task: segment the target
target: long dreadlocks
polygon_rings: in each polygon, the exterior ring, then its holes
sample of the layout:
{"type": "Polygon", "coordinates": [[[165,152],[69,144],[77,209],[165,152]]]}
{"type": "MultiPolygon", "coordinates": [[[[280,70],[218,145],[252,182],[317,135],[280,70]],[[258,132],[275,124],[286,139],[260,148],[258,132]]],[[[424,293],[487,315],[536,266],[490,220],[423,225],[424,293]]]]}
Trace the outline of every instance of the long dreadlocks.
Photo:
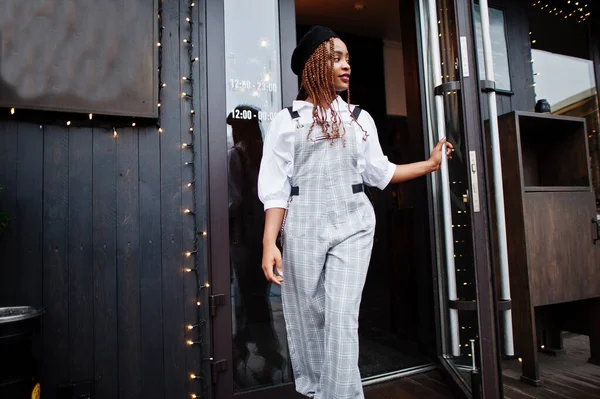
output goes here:
{"type": "MultiPolygon", "coordinates": [[[[337,96],[334,83],[334,72],[333,68],[334,52],[334,37],[327,41],[323,42],[313,53],[306,63],[302,71],[301,86],[299,95],[299,99],[311,98],[314,102],[313,113],[313,122],[308,132],[307,139],[311,136],[315,124],[320,126],[326,138],[331,141],[345,136],[345,129],[341,118],[337,111],[330,106],[337,96]],[[327,114],[328,109],[331,113],[331,121],[328,121],[327,114]]],[[[358,123],[350,112],[354,120],[365,134],[364,139],[368,136],[367,132],[358,123]]],[[[350,90],[348,87],[348,110],[350,111],[350,90]]]]}

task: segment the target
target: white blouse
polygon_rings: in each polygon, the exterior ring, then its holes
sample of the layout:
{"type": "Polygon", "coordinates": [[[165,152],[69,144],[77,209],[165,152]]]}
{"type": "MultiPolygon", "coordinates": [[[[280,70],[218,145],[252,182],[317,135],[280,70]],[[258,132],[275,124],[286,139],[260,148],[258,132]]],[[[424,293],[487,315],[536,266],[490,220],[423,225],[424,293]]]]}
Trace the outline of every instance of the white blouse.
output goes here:
{"type": "MultiPolygon", "coordinates": [[[[292,119],[288,110],[284,109],[275,116],[266,135],[258,181],[258,193],[265,210],[272,208],[286,208],[291,190],[290,178],[294,175],[294,147],[296,124],[292,119]]],[[[359,152],[358,166],[364,182],[367,185],[383,189],[388,185],[396,169],[396,165],[390,162],[383,153],[379,141],[375,124],[369,113],[364,110],[359,115],[358,122],[368,133],[367,139],[363,141],[364,133],[361,129],[354,129],[359,152]]],[[[301,124],[307,125],[312,123],[312,112],[313,104],[305,101],[293,101],[293,111],[298,111],[301,124]]],[[[347,121],[350,116],[347,103],[338,96],[331,106],[339,113],[343,121],[347,121]]],[[[322,134],[321,127],[315,124],[312,134],[316,136],[322,134]]]]}

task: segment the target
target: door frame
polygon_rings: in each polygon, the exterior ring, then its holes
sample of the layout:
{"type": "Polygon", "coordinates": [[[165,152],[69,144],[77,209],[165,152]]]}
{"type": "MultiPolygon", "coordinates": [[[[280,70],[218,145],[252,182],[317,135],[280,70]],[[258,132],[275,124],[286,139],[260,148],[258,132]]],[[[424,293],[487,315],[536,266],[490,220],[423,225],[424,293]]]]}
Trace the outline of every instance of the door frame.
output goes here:
{"type": "MultiPolygon", "coordinates": [[[[459,57],[466,57],[471,72],[469,77],[462,77],[461,70],[462,114],[466,152],[475,151],[478,168],[477,182],[479,187],[480,212],[474,212],[472,207],[468,207],[472,226],[472,236],[477,292],[477,302],[479,341],[479,370],[481,374],[481,386],[483,397],[487,399],[503,398],[500,360],[501,356],[498,343],[497,306],[494,280],[495,276],[491,256],[490,205],[490,192],[487,180],[486,143],[480,109],[481,84],[477,71],[477,59],[472,11],[473,4],[472,0],[452,0],[455,11],[456,37],[465,37],[467,41],[467,54],[462,54],[463,49],[456,43],[459,57]]],[[[407,87],[407,93],[417,97],[414,102],[407,99],[407,105],[416,104],[415,108],[419,108],[418,112],[409,112],[409,126],[421,128],[426,139],[428,124],[426,104],[423,100],[425,96],[425,68],[421,50],[424,44],[418,20],[420,13],[418,0],[401,2],[402,32],[403,38],[415,35],[419,68],[418,90],[411,90],[407,87]],[[414,15],[417,20],[413,20],[406,15],[414,15]]],[[[466,386],[443,355],[442,340],[442,327],[440,316],[439,295],[443,295],[438,286],[434,285],[437,336],[438,340],[438,359],[453,388],[463,396],[471,397],[470,387],[466,386]]],[[[436,243],[434,225],[435,215],[430,211],[431,241],[431,253],[436,254],[436,243]]],[[[429,207],[433,209],[432,190],[433,179],[428,179],[429,207]]],[[[432,267],[434,275],[439,281],[436,259],[432,256],[432,267]]],[[[413,80],[410,75],[410,65],[405,65],[407,84],[413,80]]],[[[473,187],[470,173],[468,173],[469,187],[473,187]]],[[[408,40],[411,47],[414,40],[408,40]]]]}
{"type": "MultiPolygon", "coordinates": [[[[201,133],[207,148],[205,153],[210,154],[204,163],[209,169],[203,172],[208,188],[205,194],[207,199],[209,243],[207,268],[211,283],[209,295],[224,294],[225,302],[216,308],[211,321],[211,362],[225,361],[228,366],[214,375],[212,390],[214,399],[233,398],[232,339],[215,339],[215,337],[230,336],[232,331],[229,244],[227,170],[222,166],[227,164],[226,125],[224,121],[226,110],[225,71],[224,2],[203,0],[200,4],[204,10],[204,26],[198,30],[198,43],[203,44],[200,60],[202,68],[201,79],[203,105],[201,111],[203,132],[201,133]]],[[[481,212],[475,213],[470,209],[475,260],[481,361],[482,387],[485,399],[502,398],[500,356],[498,346],[497,310],[493,283],[494,277],[490,254],[489,207],[489,190],[485,177],[485,143],[479,105],[480,83],[475,74],[463,79],[463,117],[467,149],[476,152],[480,172],[478,178],[480,193],[481,212]]],[[[414,58],[405,57],[406,92],[414,97],[416,101],[407,101],[409,128],[421,129],[426,143],[427,114],[425,105],[424,68],[421,50],[424,41],[420,33],[418,0],[400,0],[402,32],[405,44],[418,60],[418,71],[414,70],[414,58]]],[[[295,0],[279,0],[279,23],[282,66],[288,64],[296,41],[295,0]]],[[[471,0],[455,0],[457,35],[467,37],[469,67],[471,71],[477,71],[471,0]]],[[[436,314],[436,327],[438,358],[452,387],[463,396],[468,396],[462,381],[442,356],[441,322],[439,318],[438,287],[434,284],[434,310],[436,314]]],[[[236,395],[245,398],[264,398],[297,397],[292,382],[276,388],[262,389],[236,395]]],[[[297,94],[297,78],[286,66],[281,71],[283,104],[291,104],[297,94]]],[[[435,239],[433,227],[434,215],[430,211],[431,254],[435,253],[435,239]]],[[[429,209],[433,209],[432,196],[432,179],[427,179],[429,209]]],[[[436,256],[430,256],[433,275],[437,275],[436,256]]],[[[209,306],[214,304],[206,298],[209,306]]],[[[425,156],[429,156],[425,145],[425,156]]]]}
{"type": "MultiPolygon", "coordinates": [[[[226,98],[225,37],[224,1],[203,0],[200,4],[204,10],[204,26],[199,31],[198,43],[202,43],[203,49],[199,60],[204,67],[201,73],[202,87],[202,101],[205,105],[201,110],[203,132],[201,133],[207,148],[208,159],[205,163],[209,168],[203,172],[207,181],[205,197],[207,198],[209,244],[207,268],[211,283],[210,292],[207,299],[209,307],[214,309],[209,328],[211,336],[211,363],[225,362],[225,367],[211,367],[209,372],[212,395],[214,399],[229,399],[234,397],[232,362],[232,339],[222,339],[232,335],[229,235],[228,185],[227,166],[227,127],[224,119],[227,114],[226,98]],[[224,295],[224,302],[211,302],[210,297],[216,295],[224,295]]],[[[295,0],[279,0],[280,53],[283,65],[288,64],[296,42],[295,21],[295,0]]],[[[238,394],[234,396],[246,399],[257,399],[302,398],[296,393],[293,382],[270,388],[264,388],[238,394]]],[[[290,68],[281,68],[282,90],[282,98],[283,104],[291,103],[296,97],[297,81],[290,68]]]]}

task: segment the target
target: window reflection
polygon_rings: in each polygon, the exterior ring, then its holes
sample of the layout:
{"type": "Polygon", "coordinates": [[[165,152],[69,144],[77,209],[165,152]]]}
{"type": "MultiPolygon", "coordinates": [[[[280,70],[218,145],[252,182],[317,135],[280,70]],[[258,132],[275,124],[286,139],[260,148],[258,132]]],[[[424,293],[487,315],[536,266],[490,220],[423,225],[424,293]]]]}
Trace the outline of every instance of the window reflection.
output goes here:
{"type": "Polygon", "coordinates": [[[261,268],[262,254],[262,237],[264,225],[264,209],[257,192],[257,182],[265,133],[274,115],[281,109],[278,10],[278,0],[257,0],[250,2],[227,0],[225,4],[225,31],[227,102],[229,112],[226,118],[227,125],[230,245],[232,308],[233,369],[235,392],[292,381],[289,370],[284,321],[279,288],[266,281],[261,268]]]}
{"type": "MultiPolygon", "coordinates": [[[[490,34],[494,75],[497,90],[511,91],[511,83],[509,66],[507,42],[505,28],[504,11],[489,7],[490,34]]],[[[473,18],[477,43],[477,56],[479,76],[483,79],[486,79],[484,63],[481,19],[480,8],[479,4],[474,4],[473,18]]]]}
{"type": "Polygon", "coordinates": [[[534,76],[536,101],[546,100],[553,114],[585,118],[588,134],[592,180],[597,200],[600,193],[600,169],[599,160],[600,151],[599,128],[598,98],[595,79],[593,62],[589,60],[550,52],[544,50],[532,49],[532,65],[534,76]]]}

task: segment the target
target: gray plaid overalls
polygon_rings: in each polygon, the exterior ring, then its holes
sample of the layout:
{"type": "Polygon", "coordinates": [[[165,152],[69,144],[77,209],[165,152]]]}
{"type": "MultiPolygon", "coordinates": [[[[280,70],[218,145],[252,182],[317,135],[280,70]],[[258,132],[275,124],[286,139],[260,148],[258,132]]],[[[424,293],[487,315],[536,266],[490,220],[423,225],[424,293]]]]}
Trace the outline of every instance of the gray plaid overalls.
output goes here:
{"type": "MultiPolygon", "coordinates": [[[[322,137],[307,137],[310,124],[302,126],[296,118],[294,169],[291,181],[292,191],[283,229],[283,257],[284,279],[282,286],[282,296],[289,348],[297,391],[306,396],[318,399],[339,399],[364,398],[358,364],[359,351],[358,332],[358,317],[361,298],[371,254],[375,225],[375,215],[372,205],[364,192],[362,178],[357,165],[358,147],[354,129],[360,129],[348,113],[344,113],[345,140],[337,139],[332,143],[322,137]]],[[[293,119],[298,113],[290,111],[293,119]]]]}

